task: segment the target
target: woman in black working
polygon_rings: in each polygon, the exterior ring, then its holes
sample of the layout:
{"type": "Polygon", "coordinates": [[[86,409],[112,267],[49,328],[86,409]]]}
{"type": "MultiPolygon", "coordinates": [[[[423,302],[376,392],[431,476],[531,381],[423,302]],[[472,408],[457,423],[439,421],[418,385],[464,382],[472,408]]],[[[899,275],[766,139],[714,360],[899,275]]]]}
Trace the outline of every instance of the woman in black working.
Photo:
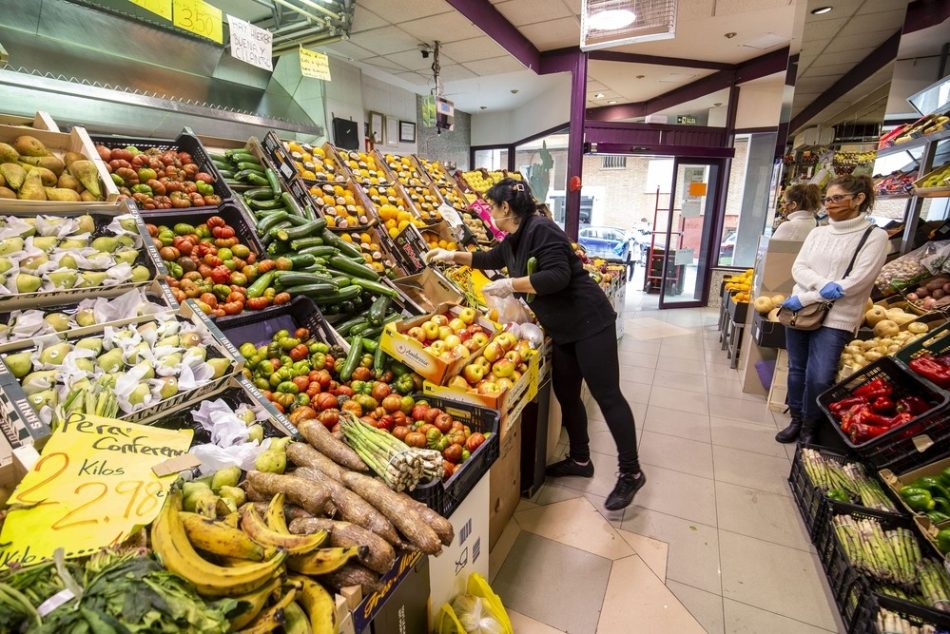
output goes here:
{"type": "Polygon", "coordinates": [[[570,442],[570,456],[547,467],[546,474],[552,477],[574,476],[593,477],[594,469],[590,455],[586,412],[580,397],[582,379],[586,381],[607,422],[618,449],[619,474],[617,483],[605,502],[606,509],[617,510],[627,507],[646,480],[638,461],[634,417],[619,385],[619,365],[615,324],[616,314],[603,291],[590,277],[573,251],[568,237],[552,220],[537,213],[537,206],[523,184],[512,179],[505,179],[491,188],[485,196],[492,204],[492,218],[498,228],[509,233],[507,237],[491,251],[473,253],[436,249],[429,252],[428,262],[452,262],[480,269],[499,270],[506,266],[510,276],[485,285],[483,293],[499,296],[537,294],[530,305],[541,325],[553,341],[553,388],[561,407],[570,442]],[[527,262],[531,256],[537,259],[537,272],[526,276],[527,262]]]}

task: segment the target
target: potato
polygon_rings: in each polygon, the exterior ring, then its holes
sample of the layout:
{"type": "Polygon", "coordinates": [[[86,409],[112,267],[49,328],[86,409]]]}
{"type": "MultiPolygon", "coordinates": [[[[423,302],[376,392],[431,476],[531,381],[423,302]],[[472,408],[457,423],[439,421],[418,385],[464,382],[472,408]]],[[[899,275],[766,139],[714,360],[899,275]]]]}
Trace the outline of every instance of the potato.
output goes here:
{"type": "Polygon", "coordinates": [[[921,334],[925,333],[929,331],[929,327],[924,323],[915,321],[908,324],[907,325],[905,334],[921,334]]]}
{"type": "Polygon", "coordinates": [[[930,293],[930,290],[926,288],[923,287],[916,289],[915,294],[919,297],[924,298],[929,297],[930,293]]]}
{"type": "Polygon", "coordinates": [[[882,306],[874,306],[865,313],[865,321],[872,327],[881,321],[887,318],[887,312],[882,306]]]}
{"type": "Polygon", "coordinates": [[[942,288],[938,288],[938,289],[933,290],[931,296],[933,299],[938,300],[942,298],[947,294],[942,288]]]}
{"type": "Polygon", "coordinates": [[[876,351],[868,351],[865,355],[865,359],[869,362],[873,362],[881,358],[884,354],[880,352],[875,350],[876,351]]]}
{"type": "Polygon", "coordinates": [[[874,334],[880,337],[891,336],[895,336],[899,334],[900,328],[897,323],[889,319],[883,319],[885,320],[878,321],[874,327],[874,334]]]}

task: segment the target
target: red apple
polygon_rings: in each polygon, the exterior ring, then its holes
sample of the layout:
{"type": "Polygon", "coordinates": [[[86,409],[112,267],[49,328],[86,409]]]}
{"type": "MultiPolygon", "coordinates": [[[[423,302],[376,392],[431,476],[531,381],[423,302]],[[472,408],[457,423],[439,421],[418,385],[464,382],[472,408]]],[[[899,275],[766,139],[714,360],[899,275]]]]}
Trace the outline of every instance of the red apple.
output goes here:
{"type": "Polygon", "coordinates": [[[484,378],[486,370],[485,367],[477,363],[473,363],[466,366],[463,370],[464,378],[471,384],[476,384],[484,378]]]}
{"type": "Polygon", "coordinates": [[[489,395],[498,395],[502,393],[497,384],[497,383],[490,381],[485,381],[479,385],[478,390],[478,394],[489,395]]]}
{"type": "Polygon", "coordinates": [[[467,307],[462,309],[459,313],[458,318],[466,324],[473,324],[477,316],[476,312],[473,308],[467,307]]]}
{"type": "Polygon", "coordinates": [[[466,326],[465,322],[458,318],[454,318],[449,321],[448,326],[455,333],[459,333],[465,330],[466,326]]]}
{"type": "Polygon", "coordinates": [[[415,339],[421,342],[425,342],[426,338],[425,332],[422,328],[417,326],[409,329],[405,334],[409,337],[415,339]]]}
{"type": "Polygon", "coordinates": [[[495,341],[489,343],[483,352],[484,357],[490,362],[494,363],[494,362],[503,357],[504,351],[499,343],[495,341]]]}
{"type": "Polygon", "coordinates": [[[449,319],[443,314],[436,314],[431,317],[430,321],[434,323],[438,326],[447,326],[449,319]]]}
{"type": "Polygon", "coordinates": [[[457,389],[468,389],[468,381],[464,377],[460,375],[456,375],[450,379],[447,385],[449,387],[457,389]]]}
{"type": "Polygon", "coordinates": [[[482,355],[475,358],[473,363],[480,365],[484,367],[486,371],[491,368],[491,363],[486,357],[482,355]]]}
{"type": "Polygon", "coordinates": [[[498,387],[501,392],[504,392],[512,388],[514,384],[512,380],[503,376],[502,378],[498,378],[496,382],[498,387]]]}
{"type": "Polygon", "coordinates": [[[515,370],[514,364],[507,359],[500,359],[493,364],[492,369],[492,373],[496,378],[511,377],[515,370]]]}
{"type": "Polygon", "coordinates": [[[473,333],[471,339],[477,343],[477,347],[480,348],[484,346],[488,343],[489,339],[488,335],[483,332],[477,332],[473,333]]]}
{"type": "Polygon", "coordinates": [[[439,326],[431,320],[430,320],[423,323],[421,327],[425,334],[426,340],[433,341],[439,339],[439,326]]]}
{"type": "Polygon", "coordinates": [[[509,360],[512,364],[516,366],[522,362],[522,358],[520,353],[515,350],[511,350],[505,353],[505,359],[509,360]]]}

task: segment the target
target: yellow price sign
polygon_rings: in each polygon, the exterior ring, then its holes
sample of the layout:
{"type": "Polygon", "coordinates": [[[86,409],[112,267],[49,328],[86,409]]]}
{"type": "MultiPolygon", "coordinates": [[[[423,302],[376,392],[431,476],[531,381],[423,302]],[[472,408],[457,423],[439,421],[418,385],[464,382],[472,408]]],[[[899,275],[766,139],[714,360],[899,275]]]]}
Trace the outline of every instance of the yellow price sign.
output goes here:
{"type": "Polygon", "coordinates": [[[328,55],[300,47],[300,71],[303,76],[327,81],[331,81],[328,55]]]}
{"type": "Polygon", "coordinates": [[[130,0],[130,2],[162,17],[167,20],[172,20],[172,0],[130,0]]]}
{"type": "Polygon", "coordinates": [[[41,457],[24,477],[8,501],[9,511],[0,534],[0,569],[16,564],[23,566],[50,560],[57,548],[64,547],[66,558],[87,555],[103,547],[124,541],[137,527],[148,524],[157,517],[169,488],[178,475],[157,477],[151,468],[187,452],[193,435],[192,430],[169,430],[88,415],[74,415],[53,432],[43,449],[41,457]]]}
{"type": "Polygon", "coordinates": [[[202,0],[173,0],[174,16],[173,22],[175,26],[212,40],[220,44],[223,43],[223,37],[222,14],[221,10],[202,0]]]}

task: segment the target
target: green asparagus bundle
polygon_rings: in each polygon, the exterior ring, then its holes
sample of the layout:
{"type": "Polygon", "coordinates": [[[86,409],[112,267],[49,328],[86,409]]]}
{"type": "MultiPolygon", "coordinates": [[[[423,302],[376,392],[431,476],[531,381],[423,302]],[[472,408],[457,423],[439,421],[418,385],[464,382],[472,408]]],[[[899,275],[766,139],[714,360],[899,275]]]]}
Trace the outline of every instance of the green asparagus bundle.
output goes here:
{"type": "Polygon", "coordinates": [[[940,611],[950,611],[950,578],[941,564],[934,560],[930,559],[918,563],[919,581],[925,603],[940,611]]]}
{"type": "Polygon", "coordinates": [[[902,528],[887,531],[883,530],[879,522],[868,518],[857,519],[850,515],[834,516],[833,523],[836,534],[848,558],[856,566],[880,581],[911,587],[915,586],[917,567],[922,558],[918,543],[912,531],[902,528]]]}
{"type": "Polygon", "coordinates": [[[826,458],[818,451],[811,449],[802,449],[802,463],[807,476],[815,486],[825,492],[828,497],[845,502],[855,501],[868,508],[885,511],[897,512],[897,508],[884,491],[878,481],[871,477],[859,463],[842,463],[832,458],[826,458]]]}
{"type": "Polygon", "coordinates": [[[935,627],[929,624],[915,625],[895,612],[883,608],[878,611],[877,618],[877,630],[883,634],[935,634],[937,631],[935,627]]]}
{"type": "Polygon", "coordinates": [[[397,491],[412,490],[420,483],[442,478],[443,473],[442,455],[439,451],[410,447],[387,432],[373,427],[348,412],[340,412],[340,427],[348,444],[354,449],[367,466],[384,480],[389,487],[397,491]]]}

